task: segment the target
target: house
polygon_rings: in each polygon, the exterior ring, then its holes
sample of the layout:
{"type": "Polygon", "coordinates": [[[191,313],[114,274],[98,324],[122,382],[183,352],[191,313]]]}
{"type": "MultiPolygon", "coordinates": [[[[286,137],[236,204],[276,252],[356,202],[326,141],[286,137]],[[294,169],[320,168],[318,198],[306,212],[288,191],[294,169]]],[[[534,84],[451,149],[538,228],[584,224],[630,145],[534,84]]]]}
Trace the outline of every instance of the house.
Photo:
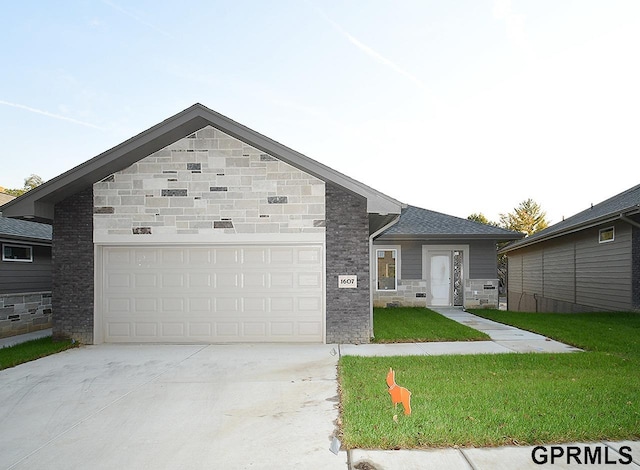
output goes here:
{"type": "MultiPolygon", "coordinates": [[[[406,207],[400,202],[299,153],[197,103],[161,123],[32,190],[4,207],[5,215],[54,223],[53,280],[54,336],[72,337],[84,343],[119,342],[240,342],[270,341],[368,343],[372,334],[373,285],[379,285],[371,260],[374,239],[387,233],[406,207]]],[[[478,259],[470,242],[467,263],[478,259]]],[[[416,234],[415,241],[431,239],[423,234],[416,234]]],[[[495,281],[495,271],[481,271],[495,281]]],[[[398,252],[403,260],[410,252],[402,249],[398,252]]],[[[461,244],[462,236],[449,241],[461,244]]]]}
{"type": "Polygon", "coordinates": [[[533,235],[504,247],[501,251],[508,256],[508,309],[517,311],[548,312],[628,311],[640,309],[640,184],[627,190],[533,235]]]}
{"type": "Polygon", "coordinates": [[[1,251],[0,268],[0,338],[50,328],[52,324],[51,289],[51,250],[52,230],[50,225],[26,221],[0,217],[0,247],[1,251]]]}
{"type": "Polygon", "coordinates": [[[498,308],[499,283],[497,277],[497,243],[522,238],[523,234],[484,224],[412,206],[405,206],[397,223],[384,230],[374,238],[371,262],[377,274],[373,297],[375,306],[463,306],[467,308],[480,307],[498,308]]]}
{"type": "Polygon", "coordinates": [[[15,196],[8,194],[3,191],[4,188],[0,187],[0,206],[16,198],[15,197],[15,196]]]}

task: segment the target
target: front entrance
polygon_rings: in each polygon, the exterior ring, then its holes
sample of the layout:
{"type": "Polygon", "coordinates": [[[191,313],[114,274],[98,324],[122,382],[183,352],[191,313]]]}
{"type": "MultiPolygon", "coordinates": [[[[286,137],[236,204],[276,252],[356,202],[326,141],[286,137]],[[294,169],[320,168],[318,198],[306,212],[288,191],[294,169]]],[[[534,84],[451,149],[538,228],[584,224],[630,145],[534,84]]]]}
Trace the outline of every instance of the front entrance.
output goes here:
{"type": "Polygon", "coordinates": [[[463,306],[463,278],[464,252],[461,250],[428,250],[428,258],[430,281],[430,294],[428,304],[432,306],[463,306]]]}

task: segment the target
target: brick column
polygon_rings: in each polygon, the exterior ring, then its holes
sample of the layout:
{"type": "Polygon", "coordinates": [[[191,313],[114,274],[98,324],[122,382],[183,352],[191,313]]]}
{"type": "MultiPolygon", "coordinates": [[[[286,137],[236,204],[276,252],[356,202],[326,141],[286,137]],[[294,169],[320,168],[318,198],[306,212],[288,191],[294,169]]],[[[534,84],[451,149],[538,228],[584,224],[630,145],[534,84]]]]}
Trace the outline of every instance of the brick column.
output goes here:
{"type": "Polygon", "coordinates": [[[93,344],[94,296],[94,258],[93,235],[93,188],[89,187],[60,202],[55,205],[53,229],[52,258],[53,268],[52,272],[53,282],[52,292],[53,320],[53,338],[72,338],[85,344],[93,344]]]}
{"type": "Polygon", "coordinates": [[[366,199],[337,188],[327,183],[325,187],[326,207],[326,280],[327,284],[326,315],[327,343],[368,343],[370,339],[370,284],[369,261],[369,226],[366,199]],[[357,275],[357,289],[338,288],[338,275],[357,275]]]}

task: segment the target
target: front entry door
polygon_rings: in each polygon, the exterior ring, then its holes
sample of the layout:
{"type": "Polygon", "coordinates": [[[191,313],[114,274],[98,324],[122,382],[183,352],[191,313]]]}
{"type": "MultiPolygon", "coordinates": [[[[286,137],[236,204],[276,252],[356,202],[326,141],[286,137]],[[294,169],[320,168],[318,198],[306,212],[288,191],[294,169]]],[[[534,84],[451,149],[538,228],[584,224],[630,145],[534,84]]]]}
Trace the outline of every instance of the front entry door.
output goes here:
{"type": "Polygon", "coordinates": [[[447,306],[451,305],[450,301],[451,283],[451,252],[447,251],[440,252],[430,252],[430,271],[431,305],[436,306],[447,306]]]}
{"type": "Polygon", "coordinates": [[[463,305],[463,253],[460,249],[453,251],[430,251],[429,264],[430,262],[430,284],[431,298],[430,305],[435,306],[459,306],[463,305]]]}

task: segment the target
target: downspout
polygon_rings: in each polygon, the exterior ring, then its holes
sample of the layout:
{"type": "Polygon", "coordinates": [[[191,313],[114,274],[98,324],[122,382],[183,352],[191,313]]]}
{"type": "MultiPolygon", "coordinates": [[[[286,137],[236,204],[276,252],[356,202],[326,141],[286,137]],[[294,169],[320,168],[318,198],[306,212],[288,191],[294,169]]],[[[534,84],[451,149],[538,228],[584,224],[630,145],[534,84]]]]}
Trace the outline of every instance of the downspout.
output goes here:
{"type": "Polygon", "coordinates": [[[375,289],[375,279],[374,270],[375,258],[373,254],[373,239],[386,230],[398,222],[400,218],[400,214],[398,214],[393,220],[369,236],[369,244],[370,266],[370,337],[374,338],[373,325],[373,297],[375,289]]]}

